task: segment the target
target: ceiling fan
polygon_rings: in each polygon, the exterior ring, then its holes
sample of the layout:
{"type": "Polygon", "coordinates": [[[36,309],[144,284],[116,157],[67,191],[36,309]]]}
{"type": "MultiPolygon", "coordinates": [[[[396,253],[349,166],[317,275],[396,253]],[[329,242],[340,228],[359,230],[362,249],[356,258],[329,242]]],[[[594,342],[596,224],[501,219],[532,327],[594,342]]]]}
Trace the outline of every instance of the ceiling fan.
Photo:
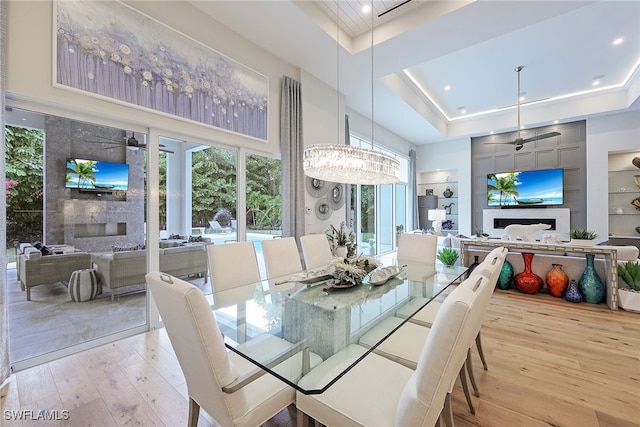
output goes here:
{"type": "Polygon", "coordinates": [[[533,136],[528,138],[522,138],[520,133],[521,129],[520,116],[521,118],[520,109],[521,105],[520,96],[520,73],[524,67],[522,65],[515,68],[515,70],[518,74],[517,101],[517,136],[514,140],[510,141],[498,142],[484,142],[487,144],[511,144],[515,146],[516,152],[522,149],[525,143],[531,142],[556,136],[561,135],[561,133],[556,131],[533,136]]]}
{"type": "MultiPolygon", "coordinates": [[[[142,143],[136,138],[134,133],[129,137],[124,136],[124,142],[127,148],[131,150],[136,150],[140,149],[147,150],[147,143],[142,143]]],[[[112,139],[100,136],[96,136],[105,140],[103,141],[86,141],[92,143],[112,144],[120,146],[123,144],[122,142],[112,139]]],[[[164,144],[159,144],[159,150],[168,153],[175,153],[173,151],[166,149],[164,144]]],[[[117,146],[106,148],[108,149],[113,148],[117,148],[117,146]]]]}

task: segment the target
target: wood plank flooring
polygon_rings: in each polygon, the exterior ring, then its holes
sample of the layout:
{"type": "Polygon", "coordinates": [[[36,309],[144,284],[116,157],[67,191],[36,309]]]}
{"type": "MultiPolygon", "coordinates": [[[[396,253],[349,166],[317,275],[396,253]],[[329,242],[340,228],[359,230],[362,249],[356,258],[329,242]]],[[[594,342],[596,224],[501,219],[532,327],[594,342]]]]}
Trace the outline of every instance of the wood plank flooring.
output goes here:
{"type": "MultiPolygon", "coordinates": [[[[456,386],[452,399],[456,426],[536,427],[540,426],[593,427],[640,427],[640,315],[623,311],[612,312],[604,305],[574,304],[546,295],[529,296],[512,291],[495,291],[482,328],[483,345],[490,369],[484,372],[476,351],[472,351],[475,373],[481,397],[473,397],[477,413],[470,415],[460,387],[456,386]]],[[[44,425],[49,426],[111,426],[132,425],[173,427],[186,425],[187,411],[186,385],[165,331],[159,329],[13,374],[7,397],[2,400],[3,425],[16,426],[44,425]],[[5,419],[7,410],[41,410],[46,408],[59,411],[68,410],[69,420],[22,422],[5,419]]],[[[295,426],[295,409],[292,405],[266,424],[270,426],[295,426]]],[[[210,417],[201,413],[199,426],[217,425],[210,417]]]]}

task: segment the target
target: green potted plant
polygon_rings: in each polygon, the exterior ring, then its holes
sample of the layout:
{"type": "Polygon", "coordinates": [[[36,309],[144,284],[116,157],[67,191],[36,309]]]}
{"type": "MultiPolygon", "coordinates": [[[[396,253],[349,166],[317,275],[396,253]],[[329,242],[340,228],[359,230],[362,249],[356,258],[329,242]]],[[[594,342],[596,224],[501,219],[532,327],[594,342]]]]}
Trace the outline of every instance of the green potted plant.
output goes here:
{"type": "Polygon", "coordinates": [[[632,261],[628,261],[625,263],[618,263],[617,270],[618,278],[623,280],[619,281],[618,293],[618,303],[624,310],[636,312],[640,312],[640,263],[632,261]]]}
{"type": "Polygon", "coordinates": [[[478,240],[487,240],[489,236],[489,234],[483,232],[483,230],[476,230],[474,234],[478,240]]]}
{"type": "Polygon", "coordinates": [[[574,229],[570,231],[571,245],[584,246],[594,246],[594,241],[599,235],[593,231],[588,230],[584,229],[574,229]]]}
{"type": "Polygon", "coordinates": [[[445,247],[440,249],[437,253],[436,258],[446,266],[449,267],[453,266],[459,258],[459,252],[454,248],[449,248],[445,247]]]}

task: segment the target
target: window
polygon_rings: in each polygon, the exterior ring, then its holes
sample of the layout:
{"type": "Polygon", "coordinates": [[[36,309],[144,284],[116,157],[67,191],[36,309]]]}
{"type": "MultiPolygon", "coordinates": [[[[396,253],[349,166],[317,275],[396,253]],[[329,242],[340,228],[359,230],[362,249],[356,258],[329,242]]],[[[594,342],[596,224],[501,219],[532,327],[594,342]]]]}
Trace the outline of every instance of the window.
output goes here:
{"type": "MultiPolygon", "coordinates": [[[[375,149],[385,152],[394,156],[401,162],[401,182],[394,185],[351,185],[351,228],[357,233],[358,251],[368,255],[374,255],[394,250],[396,246],[396,233],[406,231],[408,209],[407,207],[408,157],[402,157],[388,150],[374,145],[375,149]]],[[[371,143],[351,134],[350,140],[351,145],[369,148],[371,143]]]]}

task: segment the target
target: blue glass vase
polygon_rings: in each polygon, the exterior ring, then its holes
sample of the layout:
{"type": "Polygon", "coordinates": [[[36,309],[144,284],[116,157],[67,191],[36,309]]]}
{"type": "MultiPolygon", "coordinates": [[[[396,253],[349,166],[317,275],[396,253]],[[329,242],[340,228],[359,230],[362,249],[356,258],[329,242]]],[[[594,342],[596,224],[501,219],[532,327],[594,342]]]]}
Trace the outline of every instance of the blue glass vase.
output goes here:
{"type": "Polygon", "coordinates": [[[575,280],[571,280],[569,285],[565,294],[565,299],[570,302],[576,303],[580,303],[582,300],[582,296],[578,288],[578,284],[575,280]]]}
{"type": "Polygon", "coordinates": [[[512,280],[514,275],[514,271],[513,267],[511,263],[505,259],[498,278],[497,283],[497,287],[502,290],[508,290],[511,286],[512,280]]]}
{"type": "Polygon", "coordinates": [[[594,262],[595,254],[586,254],[586,266],[582,275],[578,283],[578,287],[585,302],[595,304],[597,304],[601,302],[606,293],[606,289],[605,286],[595,271],[594,262]]]}

